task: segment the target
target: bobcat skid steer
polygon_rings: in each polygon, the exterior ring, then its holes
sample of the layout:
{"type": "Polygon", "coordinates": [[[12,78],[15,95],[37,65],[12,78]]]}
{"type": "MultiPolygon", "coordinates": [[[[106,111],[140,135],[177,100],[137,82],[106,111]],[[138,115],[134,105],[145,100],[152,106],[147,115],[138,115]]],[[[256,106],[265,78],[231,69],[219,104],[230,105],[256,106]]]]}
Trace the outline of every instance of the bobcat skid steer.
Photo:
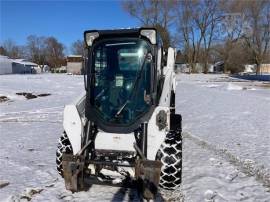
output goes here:
{"type": "Polygon", "coordinates": [[[103,30],[84,31],[84,37],[87,53],[85,64],[86,68],[84,77],[86,94],[72,105],[66,105],[64,112],[64,132],[60,138],[56,154],[57,169],[60,175],[64,177],[66,188],[74,192],[86,189],[86,185],[97,184],[138,188],[146,199],[154,198],[159,186],[166,189],[175,189],[181,185],[182,159],[181,116],[175,113],[175,91],[176,85],[174,69],[175,52],[173,48],[163,49],[161,40],[155,28],[140,28],[138,29],[103,30]]]}

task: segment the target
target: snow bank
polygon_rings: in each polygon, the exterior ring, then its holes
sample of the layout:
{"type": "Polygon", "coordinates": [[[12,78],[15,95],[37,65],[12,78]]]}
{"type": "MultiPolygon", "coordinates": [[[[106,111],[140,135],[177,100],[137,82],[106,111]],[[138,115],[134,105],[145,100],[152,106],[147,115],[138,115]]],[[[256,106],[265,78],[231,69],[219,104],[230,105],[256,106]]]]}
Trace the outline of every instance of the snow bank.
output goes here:
{"type": "Polygon", "coordinates": [[[227,88],[227,90],[243,90],[243,88],[244,87],[240,86],[230,83],[228,83],[227,88]]]}

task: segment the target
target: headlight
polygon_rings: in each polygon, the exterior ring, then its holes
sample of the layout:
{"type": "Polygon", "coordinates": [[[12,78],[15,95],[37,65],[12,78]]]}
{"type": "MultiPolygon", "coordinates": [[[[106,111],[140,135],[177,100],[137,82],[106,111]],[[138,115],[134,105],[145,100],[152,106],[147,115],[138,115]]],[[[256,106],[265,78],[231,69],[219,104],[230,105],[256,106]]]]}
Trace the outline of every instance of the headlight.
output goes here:
{"type": "Polygon", "coordinates": [[[97,32],[89,32],[85,33],[85,42],[87,45],[88,46],[92,46],[94,40],[99,37],[99,33],[97,32]]]}
{"type": "Polygon", "coordinates": [[[142,29],[140,32],[141,35],[147,37],[150,41],[152,44],[156,44],[157,39],[156,38],[156,31],[152,29],[142,29]]]}

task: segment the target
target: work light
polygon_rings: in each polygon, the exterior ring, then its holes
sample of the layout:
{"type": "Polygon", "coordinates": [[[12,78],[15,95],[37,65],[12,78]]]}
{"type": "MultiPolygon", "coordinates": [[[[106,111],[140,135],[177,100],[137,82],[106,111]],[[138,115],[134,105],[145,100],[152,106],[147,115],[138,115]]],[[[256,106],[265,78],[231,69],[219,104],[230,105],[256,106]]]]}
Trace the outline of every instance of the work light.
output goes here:
{"type": "Polygon", "coordinates": [[[141,35],[147,37],[150,41],[152,44],[156,44],[156,39],[157,41],[156,36],[156,30],[152,29],[142,29],[140,32],[141,35]]]}
{"type": "Polygon", "coordinates": [[[86,32],[85,35],[85,42],[87,45],[88,46],[92,46],[94,40],[99,37],[99,33],[97,32],[86,32]]]}

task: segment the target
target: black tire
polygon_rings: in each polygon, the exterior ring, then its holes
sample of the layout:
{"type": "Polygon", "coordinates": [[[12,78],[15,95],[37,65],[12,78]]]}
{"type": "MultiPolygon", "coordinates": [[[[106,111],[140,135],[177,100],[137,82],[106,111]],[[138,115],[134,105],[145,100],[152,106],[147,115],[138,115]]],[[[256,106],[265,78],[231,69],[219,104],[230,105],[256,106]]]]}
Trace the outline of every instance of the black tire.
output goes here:
{"type": "Polygon", "coordinates": [[[65,132],[63,132],[58,141],[58,143],[56,153],[56,160],[57,170],[59,174],[63,177],[62,158],[63,153],[65,153],[72,154],[73,152],[71,144],[67,135],[65,132]]]}
{"type": "Polygon", "coordinates": [[[159,187],[166,189],[173,190],[177,188],[181,185],[182,177],[182,142],[181,131],[170,131],[166,136],[165,140],[162,144],[157,154],[156,159],[161,161],[163,165],[162,164],[161,170],[159,187]]]}

